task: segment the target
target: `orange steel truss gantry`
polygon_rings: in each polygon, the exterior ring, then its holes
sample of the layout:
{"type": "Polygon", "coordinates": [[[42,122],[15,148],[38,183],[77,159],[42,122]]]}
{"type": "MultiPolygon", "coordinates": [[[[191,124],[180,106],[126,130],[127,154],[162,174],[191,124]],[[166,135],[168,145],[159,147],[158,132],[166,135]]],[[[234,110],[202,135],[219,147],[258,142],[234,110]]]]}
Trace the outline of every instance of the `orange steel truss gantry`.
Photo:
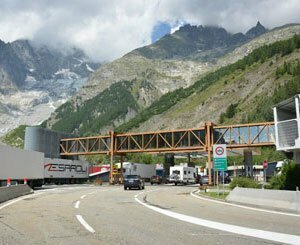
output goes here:
{"type": "Polygon", "coordinates": [[[107,135],[102,135],[90,137],[86,137],[62,139],[60,143],[60,152],[62,156],[80,155],[107,154],[111,156],[110,181],[113,177],[112,172],[113,160],[115,155],[123,155],[127,153],[161,153],[190,152],[206,152],[208,155],[209,182],[211,183],[211,160],[212,146],[215,144],[226,144],[228,149],[237,149],[253,147],[270,146],[275,145],[275,141],[274,122],[244,124],[225,126],[219,126],[209,122],[202,127],[194,129],[168,130],[152,132],[132,133],[116,133],[112,131],[107,135]]]}

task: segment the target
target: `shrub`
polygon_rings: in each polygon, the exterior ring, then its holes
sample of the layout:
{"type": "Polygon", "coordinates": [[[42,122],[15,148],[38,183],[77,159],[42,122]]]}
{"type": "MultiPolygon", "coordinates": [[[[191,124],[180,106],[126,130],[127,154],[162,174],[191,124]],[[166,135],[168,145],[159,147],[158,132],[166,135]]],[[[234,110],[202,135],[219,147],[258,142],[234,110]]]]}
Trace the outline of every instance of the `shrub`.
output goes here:
{"type": "Polygon", "coordinates": [[[275,175],[271,177],[270,182],[268,186],[268,190],[269,188],[272,189],[276,189],[278,190],[283,189],[284,185],[284,181],[282,177],[284,176],[281,175],[275,175]]]}
{"type": "Polygon", "coordinates": [[[300,165],[295,163],[294,161],[288,161],[282,168],[281,174],[272,177],[270,181],[270,187],[273,189],[292,190],[296,190],[296,187],[300,187],[300,165]]]}
{"type": "Polygon", "coordinates": [[[252,188],[261,188],[261,184],[260,184],[257,182],[249,178],[245,177],[237,177],[233,179],[230,184],[230,188],[233,189],[237,186],[239,187],[252,188]]]}

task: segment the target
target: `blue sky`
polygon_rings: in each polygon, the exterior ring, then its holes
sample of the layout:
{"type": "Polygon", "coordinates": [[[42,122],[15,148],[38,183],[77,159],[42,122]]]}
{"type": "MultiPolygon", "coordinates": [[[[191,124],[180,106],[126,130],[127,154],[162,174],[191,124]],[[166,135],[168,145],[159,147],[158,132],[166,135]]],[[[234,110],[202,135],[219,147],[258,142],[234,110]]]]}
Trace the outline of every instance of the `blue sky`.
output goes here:
{"type": "Polygon", "coordinates": [[[171,32],[171,28],[170,24],[164,22],[160,22],[154,26],[151,37],[151,42],[153,43],[155,42],[165,35],[170,33],[171,32]]]}

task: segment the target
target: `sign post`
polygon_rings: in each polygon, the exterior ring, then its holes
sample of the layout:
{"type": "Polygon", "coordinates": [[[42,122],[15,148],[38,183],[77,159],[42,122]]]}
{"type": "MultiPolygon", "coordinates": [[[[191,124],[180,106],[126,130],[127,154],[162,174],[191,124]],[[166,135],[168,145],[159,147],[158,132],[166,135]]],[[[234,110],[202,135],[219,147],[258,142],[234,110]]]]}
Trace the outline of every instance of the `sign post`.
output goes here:
{"type": "Polygon", "coordinates": [[[266,175],[266,169],[268,168],[268,164],[267,160],[265,160],[263,161],[264,175],[264,182],[266,183],[267,182],[266,175]]]}
{"type": "MultiPolygon", "coordinates": [[[[223,173],[223,195],[224,193],[224,171],[228,170],[227,169],[227,159],[226,144],[217,144],[213,145],[213,155],[214,167],[215,171],[222,171],[223,173]]],[[[217,174],[217,182],[219,178],[219,177],[217,174]]],[[[219,194],[219,187],[218,189],[218,196],[219,194]]]]}

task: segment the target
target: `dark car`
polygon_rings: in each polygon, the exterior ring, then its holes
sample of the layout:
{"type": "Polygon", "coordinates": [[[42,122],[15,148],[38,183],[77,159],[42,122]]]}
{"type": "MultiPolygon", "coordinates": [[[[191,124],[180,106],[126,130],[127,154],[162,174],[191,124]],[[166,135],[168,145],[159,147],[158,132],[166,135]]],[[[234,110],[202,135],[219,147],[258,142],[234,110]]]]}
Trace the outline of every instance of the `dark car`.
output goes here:
{"type": "Polygon", "coordinates": [[[204,185],[208,185],[209,183],[209,176],[207,175],[203,175],[205,176],[199,176],[199,182],[201,186],[204,185]]]}
{"type": "Polygon", "coordinates": [[[151,185],[155,184],[159,184],[166,183],[166,178],[161,176],[152,176],[150,180],[151,185]]]}
{"type": "Polygon", "coordinates": [[[128,175],[125,177],[124,186],[124,190],[127,190],[127,188],[131,189],[133,188],[139,189],[141,189],[139,190],[144,189],[145,186],[144,181],[139,175],[128,175]]]}
{"type": "MultiPolygon", "coordinates": [[[[209,183],[209,176],[207,175],[203,176],[199,176],[199,182],[201,186],[204,185],[208,185],[209,183]]],[[[227,184],[231,182],[231,180],[229,176],[224,176],[224,184],[227,184]]],[[[219,184],[222,184],[223,182],[222,176],[219,176],[218,181],[219,179],[219,184]]],[[[214,183],[214,179],[212,175],[212,183],[214,183]]]]}

